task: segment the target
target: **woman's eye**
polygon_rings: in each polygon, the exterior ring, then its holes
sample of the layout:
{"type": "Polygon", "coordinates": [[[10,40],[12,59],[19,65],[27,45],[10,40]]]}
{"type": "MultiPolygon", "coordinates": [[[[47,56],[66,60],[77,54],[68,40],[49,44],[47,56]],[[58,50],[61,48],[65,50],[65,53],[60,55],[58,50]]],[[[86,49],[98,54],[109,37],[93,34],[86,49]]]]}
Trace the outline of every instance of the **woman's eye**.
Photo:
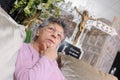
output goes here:
{"type": "Polygon", "coordinates": [[[48,28],[50,32],[51,31],[54,32],[54,28],[50,27],[48,28]]]}
{"type": "Polygon", "coordinates": [[[49,29],[54,31],[54,28],[50,27],[51,28],[49,29]]]}
{"type": "Polygon", "coordinates": [[[59,34],[58,33],[58,38],[61,39],[63,37],[59,34]]]}

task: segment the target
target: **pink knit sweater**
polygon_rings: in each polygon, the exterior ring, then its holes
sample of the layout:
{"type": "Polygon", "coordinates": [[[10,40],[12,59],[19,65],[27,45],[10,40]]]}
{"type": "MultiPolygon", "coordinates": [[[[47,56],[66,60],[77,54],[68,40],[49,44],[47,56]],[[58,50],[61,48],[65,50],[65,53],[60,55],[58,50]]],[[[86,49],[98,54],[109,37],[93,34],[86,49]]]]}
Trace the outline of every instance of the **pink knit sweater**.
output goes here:
{"type": "Polygon", "coordinates": [[[46,56],[42,56],[40,57],[38,52],[29,44],[25,44],[25,42],[22,47],[19,51],[19,53],[17,59],[15,73],[15,80],[65,80],[65,79],[58,67],[57,63],[55,63],[57,62],[50,59],[46,56]]]}

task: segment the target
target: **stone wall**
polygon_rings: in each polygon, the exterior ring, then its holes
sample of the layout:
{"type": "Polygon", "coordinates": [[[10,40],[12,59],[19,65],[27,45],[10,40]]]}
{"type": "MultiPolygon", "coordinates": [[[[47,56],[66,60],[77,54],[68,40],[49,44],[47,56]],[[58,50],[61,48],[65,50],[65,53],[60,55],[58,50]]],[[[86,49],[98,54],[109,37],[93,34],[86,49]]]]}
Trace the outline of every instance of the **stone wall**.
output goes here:
{"type": "MultiPolygon", "coordinates": [[[[120,44],[120,33],[119,35],[120,31],[120,27],[119,29],[120,25],[117,23],[113,25],[116,30],[117,28],[118,35],[114,36],[111,36],[95,28],[92,28],[92,30],[87,32],[88,33],[85,33],[83,34],[87,34],[86,35],[83,41],[82,46],[84,53],[82,57],[82,60],[101,70],[105,72],[109,72],[110,69],[112,65],[114,60],[117,53],[120,49],[119,50],[120,44]]],[[[114,20],[113,22],[115,23],[114,20]]]]}
{"type": "Polygon", "coordinates": [[[83,58],[82,56],[82,60],[83,60],[88,63],[94,66],[95,66],[96,63],[100,55],[101,51],[103,47],[104,42],[105,43],[104,39],[105,40],[107,36],[107,34],[102,34],[102,31],[98,30],[94,28],[92,28],[92,30],[88,32],[84,40],[83,41],[82,46],[84,53],[83,58]]]}

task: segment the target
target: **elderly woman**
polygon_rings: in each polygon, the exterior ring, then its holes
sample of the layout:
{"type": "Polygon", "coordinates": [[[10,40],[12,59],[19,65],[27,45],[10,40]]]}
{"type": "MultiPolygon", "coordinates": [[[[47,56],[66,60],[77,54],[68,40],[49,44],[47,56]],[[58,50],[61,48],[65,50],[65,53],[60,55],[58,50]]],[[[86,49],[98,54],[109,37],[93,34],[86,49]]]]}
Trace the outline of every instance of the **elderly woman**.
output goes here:
{"type": "Polygon", "coordinates": [[[65,80],[65,78],[62,74],[58,67],[58,65],[56,61],[57,55],[57,48],[61,42],[64,38],[66,34],[67,26],[63,21],[64,20],[53,18],[53,17],[44,21],[39,27],[38,31],[37,31],[35,40],[31,43],[30,44],[26,44],[24,43],[22,47],[19,51],[19,52],[16,63],[15,76],[15,80],[65,80]]]}

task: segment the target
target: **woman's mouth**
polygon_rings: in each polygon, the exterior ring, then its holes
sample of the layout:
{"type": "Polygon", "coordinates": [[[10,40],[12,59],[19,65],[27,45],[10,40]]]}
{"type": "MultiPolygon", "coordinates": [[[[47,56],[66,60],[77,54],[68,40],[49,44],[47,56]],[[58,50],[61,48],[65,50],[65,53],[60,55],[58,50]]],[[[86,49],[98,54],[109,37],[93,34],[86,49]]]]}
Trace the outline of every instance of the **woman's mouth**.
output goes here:
{"type": "Polygon", "coordinates": [[[47,46],[51,46],[55,44],[55,42],[53,40],[49,39],[47,39],[47,46]]]}

